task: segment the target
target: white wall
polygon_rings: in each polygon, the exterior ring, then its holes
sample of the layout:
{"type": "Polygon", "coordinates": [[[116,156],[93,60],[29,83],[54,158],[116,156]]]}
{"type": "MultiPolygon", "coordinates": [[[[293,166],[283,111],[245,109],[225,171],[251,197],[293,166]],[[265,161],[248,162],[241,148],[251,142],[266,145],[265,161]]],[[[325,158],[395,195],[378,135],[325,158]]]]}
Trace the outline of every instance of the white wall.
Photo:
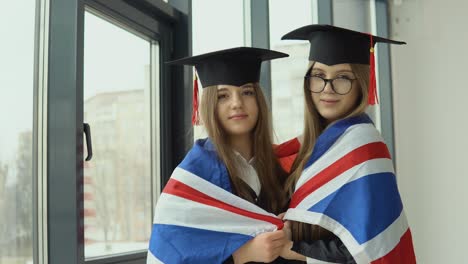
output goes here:
{"type": "Polygon", "coordinates": [[[406,46],[392,47],[391,53],[394,97],[396,162],[399,186],[413,234],[418,263],[430,264],[451,263],[468,263],[467,249],[468,227],[468,120],[466,116],[468,107],[468,2],[461,0],[440,1],[436,0],[396,0],[389,1],[391,25],[391,37],[409,42],[406,46]]]}

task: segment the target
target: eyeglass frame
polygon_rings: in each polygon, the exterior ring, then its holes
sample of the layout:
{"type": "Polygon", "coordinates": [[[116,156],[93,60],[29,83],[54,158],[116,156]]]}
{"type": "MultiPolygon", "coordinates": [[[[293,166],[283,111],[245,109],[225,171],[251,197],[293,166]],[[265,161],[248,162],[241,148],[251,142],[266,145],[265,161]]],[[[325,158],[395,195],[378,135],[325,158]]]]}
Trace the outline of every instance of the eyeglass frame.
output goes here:
{"type": "Polygon", "coordinates": [[[319,93],[323,92],[328,83],[330,83],[330,85],[334,93],[341,95],[345,95],[351,92],[353,85],[353,83],[357,78],[352,79],[350,78],[336,77],[331,79],[327,79],[316,75],[310,75],[310,73],[307,73],[304,77],[305,80],[309,81],[309,90],[313,93],[319,93]],[[344,93],[338,93],[335,89],[334,84],[333,86],[333,81],[337,80],[338,79],[342,79],[349,80],[351,84],[349,89],[348,92],[344,93]],[[310,86],[310,79],[313,78],[315,78],[313,77],[322,79],[324,82],[325,83],[321,90],[316,92],[317,91],[312,91],[312,90],[310,86]]]}

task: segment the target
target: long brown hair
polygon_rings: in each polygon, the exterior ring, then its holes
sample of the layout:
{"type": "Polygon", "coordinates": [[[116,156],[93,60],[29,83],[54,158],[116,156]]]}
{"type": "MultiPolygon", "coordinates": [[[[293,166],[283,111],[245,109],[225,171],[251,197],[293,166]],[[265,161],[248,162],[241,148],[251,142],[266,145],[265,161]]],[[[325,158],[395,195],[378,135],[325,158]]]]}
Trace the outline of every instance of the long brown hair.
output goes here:
{"type": "MultiPolygon", "coordinates": [[[[313,148],[319,135],[326,129],[326,121],[318,112],[313,102],[310,92],[309,81],[305,79],[303,87],[305,101],[303,142],[296,159],[293,164],[291,169],[292,173],[288,178],[285,184],[285,191],[290,194],[293,193],[295,184],[301,175],[305,165],[312,153],[313,148]]],[[[361,93],[353,110],[342,118],[342,119],[358,115],[364,113],[367,107],[369,76],[369,65],[359,64],[350,64],[353,72],[358,82],[361,93]]],[[[318,226],[293,221],[291,227],[293,240],[296,241],[304,240],[309,241],[328,237],[332,234],[325,229],[318,226]]],[[[315,62],[310,61],[306,74],[310,72],[314,66],[315,62]]]]}
{"type": "MultiPolygon", "coordinates": [[[[283,209],[286,195],[281,187],[282,185],[281,179],[285,175],[274,154],[272,146],[272,130],[270,116],[265,98],[258,83],[253,83],[259,112],[256,126],[252,132],[253,152],[255,159],[254,167],[258,175],[261,186],[261,191],[258,200],[259,205],[268,211],[277,214],[283,209]]],[[[228,171],[231,180],[233,191],[240,197],[251,202],[255,203],[254,198],[247,185],[239,176],[239,172],[234,164],[236,164],[234,154],[227,141],[227,136],[217,117],[216,110],[218,99],[218,85],[203,88],[202,101],[200,107],[200,113],[209,137],[212,141],[217,151],[218,156],[225,165],[228,171]]]]}

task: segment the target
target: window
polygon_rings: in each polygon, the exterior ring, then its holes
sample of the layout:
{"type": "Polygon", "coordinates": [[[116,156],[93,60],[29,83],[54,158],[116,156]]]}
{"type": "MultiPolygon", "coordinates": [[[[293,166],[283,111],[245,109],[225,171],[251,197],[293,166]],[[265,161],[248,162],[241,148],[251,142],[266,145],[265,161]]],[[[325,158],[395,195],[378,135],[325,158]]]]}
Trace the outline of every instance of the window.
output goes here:
{"type": "Polygon", "coordinates": [[[249,1],[212,0],[198,0],[192,2],[192,40],[193,54],[195,55],[222,49],[232,48],[245,45],[250,46],[245,42],[244,31],[246,17],[251,15],[245,9],[250,5],[249,1]]]}
{"type": "Polygon", "coordinates": [[[271,83],[273,127],[274,127],[275,141],[279,142],[283,142],[297,136],[302,133],[303,125],[304,99],[303,90],[303,77],[306,71],[308,65],[309,45],[309,41],[285,40],[281,40],[282,35],[296,28],[312,23],[313,12],[312,1],[307,0],[293,1],[289,1],[269,0],[270,28],[270,48],[290,55],[290,57],[279,60],[273,60],[271,63],[271,83]]]}
{"type": "Polygon", "coordinates": [[[153,79],[152,63],[152,51],[158,51],[157,43],[146,40],[90,12],[85,12],[84,61],[84,122],[90,124],[93,141],[93,159],[84,165],[84,193],[85,255],[86,259],[109,255],[146,250],[151,230],[152,208],[151,184],[152,164],[151,154],[152,150],[151,137],[151,83],[159,83],[153,79]]]}
{"type": "Polygon", "coordinates": [[[0,11],[0,33],[3,37],[0,46],[0,87],[0,118],[2,125],[0,141],[0,212],[1,217],[0,232],[0,263],[32,263],[33,255],[33,158],[34,84],[35,17],[36,1],[9,1],[2,4],[0,11]]]}

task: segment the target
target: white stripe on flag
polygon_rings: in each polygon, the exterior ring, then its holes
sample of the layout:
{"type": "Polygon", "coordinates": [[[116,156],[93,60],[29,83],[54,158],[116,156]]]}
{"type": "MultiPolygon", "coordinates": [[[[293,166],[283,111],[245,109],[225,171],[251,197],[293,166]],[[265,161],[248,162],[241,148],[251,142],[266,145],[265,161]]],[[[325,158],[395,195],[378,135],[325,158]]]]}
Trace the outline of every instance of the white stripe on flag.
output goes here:
{"type": "Polygon", "coordinates": [[[345,185],[345,184],[366,176],[371,174],[385,172],[394,173],[393,164],[391,160],[386,158],[377,159],[369,160],[363,163],[357,165],[344,172],[343,173],[313,192],[313,194],[309,195],[302,201],[298,204],[296,208],[302,208],[307,210],[313,205],[314,205],[326,197],[345,185]]]}
{"type": "Polygon", "coordinates": [[[353,256],[358,264],[363,263],[369,263],[386,255],[397,246],[403,236],[408,229],[409,228],[405,214],[403,210],[399,217],[388,227],[381,233],[372,239],[361,245],[358,243],[347,229],[335,220],[323,214],[297,209],[289,209],[284,217],[284,219],[302,222],[312,224],[320,224],[320,226],[332,232],[339,237],[353,256]]]}
{"type": "Polygon", "coordinates": [[[374,260],[376,260],[386,255],[397,246],[400,241],[402,237],[409,228],[406,216],[403,209],[400,216],[388,227],[381,233],[377,236],[363,244],[363,245],[369,256],[374,260]]]}
{"type": "Polygon", "coordinates": [[[269,213],[258,206],[235,195],[215,185],[210,182],[203,179],[192,173],[181,168],[176,168],[173,173],[172,178],[177,180],[209,196],[226,203],[245,210],[256,213],[270,216],[277,217],[273,214],[269,213]]]}
{"type": "Polygon", "coordinates": [[[295,186],[296,191],[300,187],[312,177],[338,160],[353,150],[369,143],[382,141],[382,138],[378,132],[372,124],[358,124],[349,127],[337,141],[312,165],[305,169],[295,186]]]}
{"type": "Polygon", "coordinates": [[[189,227],[200,229],[241,234],[252,236],[266,232],[275,231],[277,227],[271,223],[251,218],[228,211],[215,207],[196,202],[170,194],[162,193],[158,202],[156,210],[155,224],[164,224],[189,227]],[[221,226],[219,223],[223,223],[221,226]]]}
{"type": "Polygon", "coordinates": [[[320,226],[326,229],[331,231],[342,240],[342,241],[355,260],[357,264],[367,264],[371,262],[371,260],[364,250],[363,246],[358,243],[347,229],[338,222],[331,218],[323,214],[302,210],[304,209],[299,209],[289,208],[283,219],[297,221],[301,222],[315,225],[320,224],[320,226]]]}

